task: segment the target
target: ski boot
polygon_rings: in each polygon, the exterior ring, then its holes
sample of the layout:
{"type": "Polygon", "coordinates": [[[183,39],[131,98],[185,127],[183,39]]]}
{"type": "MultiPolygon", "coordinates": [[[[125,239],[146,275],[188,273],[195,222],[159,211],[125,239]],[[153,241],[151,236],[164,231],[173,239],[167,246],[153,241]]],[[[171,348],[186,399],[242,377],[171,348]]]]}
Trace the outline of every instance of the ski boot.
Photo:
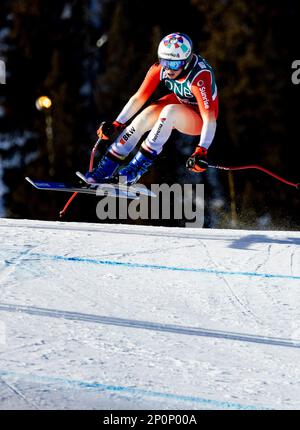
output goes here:
{"type": "Polygon", "coordinates": [[[93,170],[86,173],[85,176],[88,182],[92,184],[95,183],[109,182],[109,180],[112,176],[116,169],[120,166],[121,162],[121,160],[119,160],[108,152],[100,161],[97,167],[93,169],[93,170]]]}
{"type": "Polygon", "coordinates": [[[152,164],[155,158],[155,155],[151,154],[147,151],[146,151],[141,148],[136,154],[133,159],[129,163],[129,164],[123,167],[119,170],[117,174],[121,183],[128,185],[132,185],[136,183],[140,178],[149,168],[152,164]]]}

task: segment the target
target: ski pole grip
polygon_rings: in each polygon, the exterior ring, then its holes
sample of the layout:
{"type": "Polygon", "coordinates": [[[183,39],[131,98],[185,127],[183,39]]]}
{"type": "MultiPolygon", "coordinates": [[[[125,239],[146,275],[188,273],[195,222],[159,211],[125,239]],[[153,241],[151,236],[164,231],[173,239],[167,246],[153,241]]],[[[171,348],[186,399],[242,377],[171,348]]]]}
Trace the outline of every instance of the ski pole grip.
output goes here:
{"type": "Polygon", "coordinates": [[[189,170],[190,169],[194,168],[195,164],[195,157],[191,157],[187,160],[186,165],[186,166],[189,170]]]}

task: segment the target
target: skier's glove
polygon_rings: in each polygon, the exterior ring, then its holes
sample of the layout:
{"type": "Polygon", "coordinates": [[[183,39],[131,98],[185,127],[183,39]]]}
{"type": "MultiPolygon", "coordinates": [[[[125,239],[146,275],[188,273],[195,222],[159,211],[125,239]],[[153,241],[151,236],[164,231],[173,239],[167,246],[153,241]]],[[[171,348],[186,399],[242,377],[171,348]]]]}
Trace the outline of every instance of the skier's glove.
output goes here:
{"type": "Polygon", "coordinates": [[[190,170],[194,172],[199,173],[204,172],[208,166],[207,157],[207,149],[203,147],[197,146],[194,152],[188,159],[186,163],[186,167],[190,170]]]}
{"type": "Polygon", "coordinates": [[[100,124],[98,131],[97,129],[97,134],[99,138],[105,140],[109,140],[115,133],[120,132],[125,128],[125,125],[120,123],[117,121],[112,122],[106,121],[105,121],[100,124]]]}

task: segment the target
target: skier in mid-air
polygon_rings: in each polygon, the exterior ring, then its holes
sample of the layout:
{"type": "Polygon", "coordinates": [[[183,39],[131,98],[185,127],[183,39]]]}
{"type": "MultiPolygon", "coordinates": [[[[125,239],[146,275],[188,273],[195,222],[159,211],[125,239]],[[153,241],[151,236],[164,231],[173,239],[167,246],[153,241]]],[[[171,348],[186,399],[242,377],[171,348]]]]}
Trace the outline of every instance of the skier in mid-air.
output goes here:
{"type": "Polygon", "coordinates": [[[110,146],[96,168],[86,174],[86,178],[89,183],[99,183],[122,177],[127,185],[135,184],[147,170],[162,150],[163,146],[170,136],[173,129],[185,134],[195,136],[200,135],[200,140],[193,153],[187,161],[187,167],[194,172],[204,172],[207,167],[207,151],[214,138],[218,113],[218,101],[217,88],[213,71],[210,65],[201,56],[194,53],[191,39],[183,33],[172,33],[163,38],[158,47],[158,62],[152,65],[139,89],[129,100],[114,122],[103,122],[97,132],[99,138],[108,139],[118,132],[117,137],[110,146]],[[139,111],[162,81],[171,92],[143,109],[127,126],[128,121],[139,111]],[[150,131],[136,154],[127,165],[120,167],[124,159],[132,152],[144,133],[150,131]]]}

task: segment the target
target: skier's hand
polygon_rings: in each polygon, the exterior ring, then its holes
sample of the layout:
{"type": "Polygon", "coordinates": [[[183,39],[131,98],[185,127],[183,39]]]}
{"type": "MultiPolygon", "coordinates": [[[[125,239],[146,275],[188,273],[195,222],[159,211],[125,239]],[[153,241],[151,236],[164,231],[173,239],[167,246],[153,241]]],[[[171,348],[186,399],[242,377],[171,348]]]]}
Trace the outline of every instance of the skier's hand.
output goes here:
{"type": "Polygon", "coordinates": [[[197,146],[194,152],[188,159],[186,163],[186,167],[190,170],[194,172],[199,173],[204,172],[208,166],[207,157],[207,149],[203,147],[197,146]]]}
{"type": "Polygon", "coordinates": [[[120,123],[117,121],[112,122],[106,121],[105,121],[100,124],[98,131],[97,129],[97,134],[99,138],[104,140],[108,140],[117,132],[121,132],[125,127],[125,125],[120,123]]]}

